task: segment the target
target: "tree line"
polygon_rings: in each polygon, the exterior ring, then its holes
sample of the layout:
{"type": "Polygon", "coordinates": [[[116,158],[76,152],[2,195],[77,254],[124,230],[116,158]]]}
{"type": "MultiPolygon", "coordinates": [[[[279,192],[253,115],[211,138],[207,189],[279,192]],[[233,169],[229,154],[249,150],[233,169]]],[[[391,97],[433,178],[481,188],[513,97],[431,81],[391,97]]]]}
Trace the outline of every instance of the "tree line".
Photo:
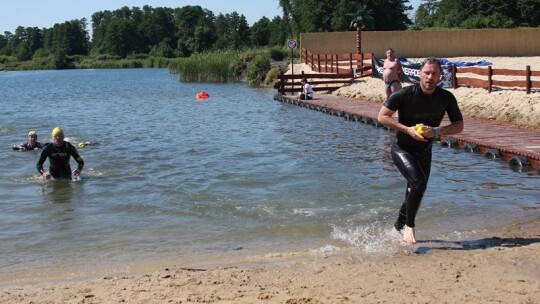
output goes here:
{"type": "Polygon", "coordinates": [[[435,0],[423,0],[421,5],[417,9],[415,17],[415,27],[420,28],[463,28],[467,29],[482,28],[504,28],[527,27],[536,27],[540,26],[540,0],[443,0],[439,1],[435,0]]]}
{"type": "Polygon", "coordinates": [[[263,17],[250,27],[245,16],[236,12],[216,15],[211,11],[200,6],[187,6],[176,8],[156,7],[123,7],[117,10],[96,12],[91,17],[92,38],[89,37],[88,22],[85,18],[56,24],[52,28],[18,27],[14,33],[6,32],[0,35],[0,56],[11,56],[21,61],[50,56],[61,66],[66,57],[75,55],[110,56],[121,58],[132,56],[150,56],[170,58],[179,57],[188,57],[195,53],[223,50],[237,50],[248,48],[284,46],[288,38],[298,38],[302,32],[326,32],[354,30],[353,21],[361,21],[364,30],[383,31],[434,28],[506,28],[522,26],[535,27],[540,26],[540,0],[423,0],[413,17],[408,0],[345,0],[329,1],[307,0],[279,0],[282,15],[271,18],[263,17]]]}

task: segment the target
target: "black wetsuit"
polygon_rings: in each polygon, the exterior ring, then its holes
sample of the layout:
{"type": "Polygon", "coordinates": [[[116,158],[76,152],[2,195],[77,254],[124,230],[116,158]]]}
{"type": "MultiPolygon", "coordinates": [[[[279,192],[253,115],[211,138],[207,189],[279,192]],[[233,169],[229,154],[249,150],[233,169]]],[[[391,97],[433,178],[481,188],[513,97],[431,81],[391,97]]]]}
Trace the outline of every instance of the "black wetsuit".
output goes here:
{"type": "Polygon", "coordinates": [[[38,142],[35,142],[33,145],[28,142],[24,142],[26,143],[23,143],[18,146],[14,146],[13,149],[16,150],[33,150],[36,148],[42,149],[42,144],[38,142]]]}
{"type": "Polygon", "coordinates": [[[66,178],[70,179],[72,174],[70,164],[70,157],[74,158],[78,164],[78,169],[82,170],[84,166],[84,162],[78,153],[75,147],[70,143],[65,141],[60,147],[56,147],[53,143],[47,145],[42,149],[41,155],[37,164],[37,169],[42,175],[44,172],[43,165],[48,156],[50,164],[49,171],[54,178],[66,178]]]}
{"type": "MultiPolygon", "coordinates": [[[[400,209],[395,226],[397,230],[403,229],[404,225],[415,227],[415,218],[428,183],[430,173],[432,154],[432,139],[425,142],[415,140],[407,134],[402,132],[397,132],[397,142],[393,143],[391,150],[392,157],[395,164],[407,181],[406,197],[400,209]]],[[[432,95],[425,95],[419,85],[413,85],[398,91],[391,95],[385,103],[385,107],[394,111],[398,111],[398,122],[409,127],[421,123],[428,126],[435,127],[439,126],[446,112],[451,122],[463,120],[461,113],[456,100],[452,93],[438,86],[432,95]]]]}

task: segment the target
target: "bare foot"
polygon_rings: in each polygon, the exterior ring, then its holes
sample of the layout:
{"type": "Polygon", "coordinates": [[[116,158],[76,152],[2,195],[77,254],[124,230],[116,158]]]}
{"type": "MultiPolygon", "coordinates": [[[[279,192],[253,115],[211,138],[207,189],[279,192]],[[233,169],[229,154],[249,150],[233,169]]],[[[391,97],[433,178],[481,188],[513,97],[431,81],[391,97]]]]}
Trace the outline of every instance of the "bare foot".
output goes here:
{"type": "Polygon", "coordinates": [[[390,234],[393,239],[398,242],[402,245],[406,245],[405,241],[403,240],[403,236],[400,231],[399,231],[394,227],[392,227],[391,230],[390,234]]]}
{"type": "Polygon", "coordinates": [[[406,225],[405,224],[404,230],[404,234],[403,232],[404,237],[404,241],[408,244],[416,244],[415,231],[415,229],[406,225]]]}

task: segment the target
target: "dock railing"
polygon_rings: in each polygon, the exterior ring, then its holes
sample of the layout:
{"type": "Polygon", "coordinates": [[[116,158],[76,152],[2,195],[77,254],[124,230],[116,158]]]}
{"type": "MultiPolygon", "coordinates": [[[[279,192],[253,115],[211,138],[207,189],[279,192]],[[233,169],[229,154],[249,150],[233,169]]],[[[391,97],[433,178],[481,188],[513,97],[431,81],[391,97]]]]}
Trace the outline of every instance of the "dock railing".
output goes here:
{"type": "Polygon", "coordinates": [[[372,76],[372,63],[373,53],[364,53],[356,54],[358,53],[336,54],[313,54],[303,47],[301,50],[301,62],[310,66],[313,71],[320,73],[332,73],[341,74],[353,72],[356,78],[363,77],[372,76]]]}
{"type": "MultiPolygon", "coordinates": [[[[494,88],[502,88],[507,89],[516,88],[525,90],[526,94],[530,94],[533,89],[540,89],[540,71],[535,71],[531,70],[530,66],[526,66],[524,70],[504,69],[493,68],[492,66],[482,67],[457,67],[452,65],[452,84],[453,88],[457,88],[461,86],[486,89],[490,94],[494,88]]],[[[314,54],[302,47],[301,52],[301,62],[309,65],[312,71],[320,73],[326,73],[343,74],[354,73],[352,79],[361,77],[372,76],[373,66],[372,61],[373,57],[373,53],[368,53],[356,54],[352,53],[346,54],[314,54]]]]}
{"type": "Polygon", "coordinates": [[[301,79],[306,78],[312,86],[314,92],[322,92],[327,93],[339,89],[344,85],[352,83],[354,80],[354,75],[352,72],[341,74],[330,74],[304,73],[303,71],[299,74],[285,74],[282,72],[279,77],[278,87],[278,94],[285,95],[288,93],[294,94],[302,91],[301,79]]]}
{"type": "Polygon", "coordinates": [[[352,54],[335,54],[331,55],[327,54],[311,54],[307,49],[301,48],[301,62],[309,65],[311,69],[314,73],[307,73],[301,72],[300,74],[286,75],[282,72],[279,77],[279,81],[277,85],[278,93],[284,95],[288,93],[294,94],[302,91],[300,80],[306,78],[313,88],[314,92],[330,92],[338,89],[344,85],[353,83],[355,79],[365,77],[372,77],[372,53],[352,54]]]}

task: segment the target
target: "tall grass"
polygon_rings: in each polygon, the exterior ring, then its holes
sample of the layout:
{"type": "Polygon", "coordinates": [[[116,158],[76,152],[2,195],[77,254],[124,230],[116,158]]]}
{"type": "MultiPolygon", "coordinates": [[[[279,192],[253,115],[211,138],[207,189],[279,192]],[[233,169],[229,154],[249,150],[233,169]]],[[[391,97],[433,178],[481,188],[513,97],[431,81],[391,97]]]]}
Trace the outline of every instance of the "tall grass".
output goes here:
{"type": "Polygon", "coordinates": [[[163,68],[168,66],[169,62],[169,58],[156,57],[152,57],[140,59],[107,59],[103,60],[99,58],[94,58],[88,57],[78,62],[75,63],[75,67],[79,69],[90,69],[113,68],[113,69],[120,68],[163,68]]]}
{"type": "Polygon", "coordinates": [[[220,51],[212,53],[195,54],[188,58],[179,58],[171,60],[169,66],[169,71],[172,73],[179,74],[181,81],[188,82],[219,82],[221,83],[236,82],[240,81],[240,75],[236,72],[234,67],[239,59],[239,53],[236,51],[220,51]]]}

